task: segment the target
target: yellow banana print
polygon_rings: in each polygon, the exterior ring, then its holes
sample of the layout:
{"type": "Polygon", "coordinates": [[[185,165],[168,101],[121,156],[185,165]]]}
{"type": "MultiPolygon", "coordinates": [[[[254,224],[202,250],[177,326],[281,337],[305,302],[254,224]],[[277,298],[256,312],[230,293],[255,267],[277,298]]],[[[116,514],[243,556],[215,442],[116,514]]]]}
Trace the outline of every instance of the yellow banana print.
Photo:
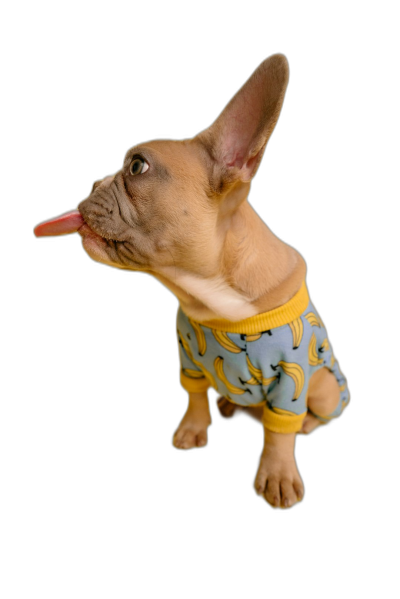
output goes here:
{"type": "Polygon", "coordinates": [[[325,338],[320,347],[323,351],[328,351],[329,349],[329,343],[327,338],[325,338]]]}
{"type": "Polygon", "coordinates": [[[293,416],[293,412],[291,412],[288,410],[284,410],[283,408],[279,408],[276,406],[271,406],[271,408],[270,408],[275,414],[279,414],[282,416],[289,416],[290,418],[293,416]]]}
{"type": "Polygon", "coordinates": [[[258,382],[256,383],[248,383],[251,384],[259,384],[262,379],[262,373],[261,369],[256,368],[251,362],[248,355],[247,354],[246,359],[249,371],[253,378],[258,382]]]}
{"type": "Polygon", "coordinates": [[[237,395],[241,395],[245,393],[245,392],[250,390],[240,388],[232,384],[226,377],[223,370],[223,358],[219,356],[214,360],[214,365],[218,378],[224,383],[227,388],[229,392],[237,395]]]}
{"type": "Polygon", "coordinates": [[[194,364],[200,368],[204,375],[209,381],[212,386],[217,390],[217,385],[215,380],[212,374],[205,368],[203,364],[202,364],[193,357],[191,350],[187,342],[182,335],[178,329],[178,334],[180,342],[187,354],[190,359],[194,364]]]}
{"type": "Polygon", "coordinates": [[[183,368],[182,370],[185,375],[191,378],[204,378],[204,373],[193,369],[183,368]]]}
{"type": "Polygon", "coordinates": [[[316,366],[322,364],[324,360],[323,359],[318,357],[317,348],[316,349],[317,342],[315,334],[313,332],[310,342],[308,350],[309,364],[312,366],[316,366]]]}
{"type": "Polygon", "coordinates": [[[220,345],[226,350],[236,354],[240,353],[245,350],[236,345],[228,336],[226,332],[219,331],[213,329],[212,331],[215,338],[220,345]]]}
{"type": "Polygon", "coordinates": [[[205,354],[207,347],[205,336],[204,332],[202,328],[197,322],[193,321],[190,319],[188,319],[195,332],[196,337],[198,345],[198,351],[200,356],[203,356],[205,354]]]}
{"type": "Polygon", "coordinates": [[[247,342],[251,342],[256,341],[261,338],[262,334],[263,333],[256,333],[258,334],[247,335],[246,334],[245,339],[247,342]]]}
{"type": "Polygon", "coordinates": [[[192,358],[192,353],[189,346],[187,342],[178,329],[178,334],[180,342],[183,347],[188,355],[191,360],[192,358]]]}
{"type": "Polygon", "coordinates": [[[279,377],[277,375],[268,378],[264,378],[262,374],[262,370],[255,367],[251,362],[248,355],[246,355],[246,359],[249,371],[252,376],[248,381],[243,381],[240,379],[243,384],[256,385],[261,385],[268,386],[279,377]]]}
{"type": "Polygon", "coordinates": [[[330,368],[332,371],[335,362],[335,358],[332,352],[330,363],[330,368]]]}
{"type": "Polygon", "coordinates": [[[303,332],[304,328],[302,319],[300,317],[293,321],[294,322],[289,323],[289,326],[292,332],[293,338],[293,349],[297,349],[300,345],[303,334],[303,332]]]}
{"type": "Polygon", "coordinates": [[[280,361],[275,367],[271,365],[274,371],[277,367],[281,367],[284,373],[292,378],[295,384],[295,389],[292,401],[297,400],[301,394],[304,386],[305,377],[304,376],[304,372],[300,365],[296,363],[289,363],[284,361],[280,361]]]}
{"type": "Polygon", "coordinates": [[[249,380],[245,381],[243,380],[239,377],[240,382],[244,385],[244,384],[251,385],[260,385],[260,381],[259,381],[252,376],[249,380]]]}
{"type": "Polygon", "coordinates": [[[269,386],[273,381],[278,379],[278,375],[273,376],[268,378],[263,378],[262,381],[263,386],[269,386]]]}
{"type": "Polygon", "coordinates": [[[245,381],[243,381],[239,376],[239,379],[242,384],[255,385],[260,385],[261,383],[262,376],[262,372],[261,370],[256,368],[251,362],[248,355],[246,353],[246,359],[249,371],[252,376],[249,380],[245,381]]]}
{"type": "Polygon", "coordinates": [[[320,319],[315,313],[311,312],[305,315],[306,320],[307,319],[311,326],[316,326],[321,327],[322,325],[322,323],[320,319]]]}

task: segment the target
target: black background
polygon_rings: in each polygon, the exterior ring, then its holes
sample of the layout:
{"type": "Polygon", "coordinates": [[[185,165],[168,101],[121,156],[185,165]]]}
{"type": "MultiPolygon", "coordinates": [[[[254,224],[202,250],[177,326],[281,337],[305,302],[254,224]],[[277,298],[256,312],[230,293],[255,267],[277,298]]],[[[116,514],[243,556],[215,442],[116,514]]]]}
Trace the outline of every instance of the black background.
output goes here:
{"type": "Polygon", "coordinates": [[[20,416],[24,427],[21,449],[22,483],[29,502],[23,504],[27,527],[44,535],[50,544],[73,539],[94,542],[118,531],[143,547],[182,540],[182,544],[218,546],[224,554],[238,542],[250,549],[262,539],[300,544],[316,534],[319,543],[331,544],[331,539],[362,542],[368,493],[365,489],[365,474],[375,469],[366,417],[372,407],[360,374],[356,317],[364,273],[360,253],[360,233],[355,201],[357,182],[354,167],[354,148],[357,143],[359,75],[356,64],[360,54],[356,26],[327,26],[326,18],[312,26],[305,15],[289,29],[263,17],[231,14],[229,21],[219,20],[210,13],[175,20],[174,14],[154,15],[149,7],[138,8],[100,15],[93,21],[53,14],[45,27],[36,12],[31,33],[21,41],[28,66],[21,75],[22,125],[19,131],[21,179],[26,178],[22,219],[26,248],[19,282],[24,300],[22,323],[27,366],[16,385],[27,389],[20,416]],[[92,262],[83,251],[78,236],[35,240],[31,229],[39,222],[73,208],[89,193],[93,181],[119,170],[126,150],[137,142],[166,137],[189,138],[209,125],[261,61],[274,52],[284,52],[290,63],[290,81],[281,116],[252,187],[250,202],[278,237],[298,249],[307,262],[309,292],[327,327],[332,345],[349,383],[352,401],[342,419],[298,441],[296,455],[307,493],[303,502],[288,512],[270,509],[251,489],[262,445],[262,429],[244,417],[228,422],[219,419],[211,393],[212,422],[207,449],[180,452],[171,447],[171,436],[186,408],[186,398],[178,379],[178,358],[175,337],[176,298],[150,276],[121,272],[92,262]],[[168,359],[153,370],[154,339],[165,339],[168,359]]]}

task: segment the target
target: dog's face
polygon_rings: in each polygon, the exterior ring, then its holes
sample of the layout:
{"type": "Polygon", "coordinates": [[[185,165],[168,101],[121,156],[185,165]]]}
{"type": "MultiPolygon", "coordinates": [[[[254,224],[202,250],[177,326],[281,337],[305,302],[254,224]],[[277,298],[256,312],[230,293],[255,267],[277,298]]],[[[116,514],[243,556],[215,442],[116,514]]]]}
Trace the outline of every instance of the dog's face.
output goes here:
{"type": "Polygon", "coordinates": [[[115,174],[95,183],[90,196],[79,204],[79,210],[38,226],[35,231],[38,236],[79,231],[86,251],[94,260],[121,268],[146,271],[154,274],[182,299],[182,294],[204,303],[205,295],[210,306],[210,297],[218,291],[220,304],[232,304],[232,315],[238,314],[241,302],[249,302],[245,291],[233,287],[229,270],[232,255],[241,244],[242,226],[238,214],[247,197],[251,180],[257,170],[269,138],[279,117],[288,80],[288,66],[285,56],[275,54],[263,62],[239,91],[212,125],[193,139],[180,141],[152,141],[135,146],[127,152],[122,169],[115,174]],[[235,229],[234,239],[228,237],[235,229]]]}
{"type": "Polygon", "coordinates": [[[215,242],[220,221],[221,203],[219,195],[213,190],[210,175],[211,161],[203,144],[196,139],[185,141],[154,141],[135,146],[127,152],[122,169],[113,176],[95,183],[89,197],[79,204],[79,209],[88,227],[82,227],[80,231],[85,249],[96,260],[127,269],[154,271],[170,266],[190,270],[197,269],[199,252],[203,257],[204,274],[209,274],[213,267],[211,256],[215,256],[215,242]]]}

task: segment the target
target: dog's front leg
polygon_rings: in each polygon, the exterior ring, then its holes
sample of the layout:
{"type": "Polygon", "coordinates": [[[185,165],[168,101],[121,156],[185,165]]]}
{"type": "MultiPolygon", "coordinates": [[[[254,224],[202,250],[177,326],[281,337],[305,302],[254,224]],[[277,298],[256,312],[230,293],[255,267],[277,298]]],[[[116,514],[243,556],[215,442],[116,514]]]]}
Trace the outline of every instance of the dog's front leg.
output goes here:
{"type": "Polygon", "coordinates": [[[173,440],[173,445],[178,448],[183,449],[187,449],[195,447],[201,447],[207,444],[207,428],[211,423],[211,419],[207,391],[196,393],[189,392],[189,402],[187,410],[174,435],[173,440]]]}
{"type": "Polygon", "coordinates": [[[304,487],[295,461],[294,450],[296,433],[291,433],[285,434],[272,432],[264,427],[264,446],[255,482],[255,487],[258,494],[263,494],[268,503],[275,507],[290,507],[303,498],[304,492],[304,487]]]}

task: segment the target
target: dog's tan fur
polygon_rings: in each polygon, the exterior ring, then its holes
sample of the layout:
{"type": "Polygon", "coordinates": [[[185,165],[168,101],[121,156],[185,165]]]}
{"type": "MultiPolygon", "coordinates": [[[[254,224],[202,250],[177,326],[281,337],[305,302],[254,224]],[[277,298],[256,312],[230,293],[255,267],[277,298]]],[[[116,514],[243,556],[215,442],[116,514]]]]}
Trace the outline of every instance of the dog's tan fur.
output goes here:
{"type": "MultiPolygon", "coordinates": [[[[232,321],[239,320],[273,309],[285,303],[298,291],[306,273],[305,262],[298,252],[277,238],[259,217],[247,201],[251,180],[258,168],[267,143],[279,117],[288,81],[288,65],[284,55],[274,55],[262,63],[210,128],[188,141],[153,141],[134,147],[127,153],[123,168],[115,175],[95,184],[91,195],[78,207],[86,223],[80,230],[85,248],[94,259],[114,266],[151,273],[176,295],[185,313],[199,322],[221,317],[232,321]],[[150,166],[145,173],[133,176],[129,169],[136,155],[150,166]]],[[[304,491],[294,458],[294,434],[282,435],[265,430],[265,444],[256,481],[256,488],[271,505],[289,507],[302,498],[304,491]]],[[[207,428],[211,421],[206,393],[189,394],[189,407],[174,436],[174,446],[181,448],[201,446],[207,442],[207,428]]],[[[339,401],[338,386],[330,372],[323,368],[311,380],[309,391],[309,406],[322,416],[330,414],[339,401]]],[[[304,423],[303,432],[310,432],[319,422],[309,414],[304,423]]]]}

